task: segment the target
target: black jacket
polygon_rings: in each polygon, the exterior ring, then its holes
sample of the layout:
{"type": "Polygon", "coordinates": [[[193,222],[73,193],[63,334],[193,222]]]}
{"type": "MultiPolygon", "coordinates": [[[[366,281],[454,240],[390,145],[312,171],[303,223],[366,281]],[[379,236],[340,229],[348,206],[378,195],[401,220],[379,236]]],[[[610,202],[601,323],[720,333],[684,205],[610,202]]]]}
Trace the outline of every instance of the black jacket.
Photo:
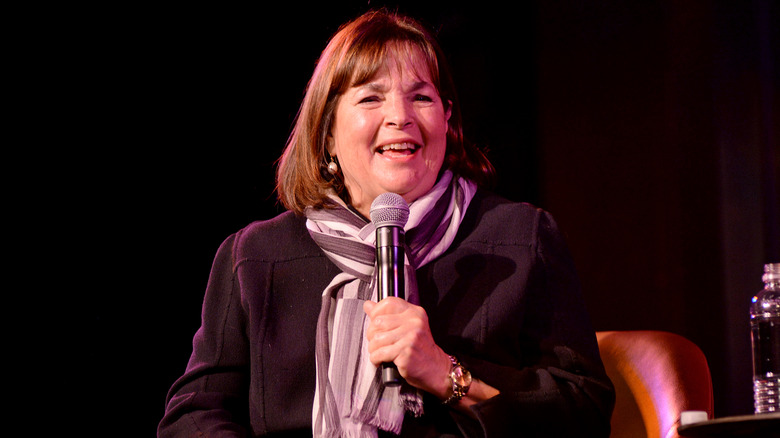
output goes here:
{"type": "MultiPolygon", "coordinates": [[[[478,191],[451,247],[444,255],[417,271],[421,304],[426,310],[436,343],[447,353],[457,356],[475,377],[500,390],[502,394],[474,406],[479,422],[446,408],[433,396],[425,398],[425,415],[420,419],[406,418],[401,436],[432,437],[453,435],[473,437],[578,436],[607,436],[615,392],[602,367],[595,336],[581,296],[577,277],[567,248],[550,214],[528,205],[510,202],[484,191],[478,191]]],[[[220,436],[311,436],[311,414],[315,384],[315,335],[322,291],[338,271],[308,235],[304,219],[287,212],[272,220],[254,223],[227,239],[218,251],[205,296],[202,325],[195,337],[193,353],[184,375],[171,387],[166,412],[158,431],[159,437],[220,436]]]]}

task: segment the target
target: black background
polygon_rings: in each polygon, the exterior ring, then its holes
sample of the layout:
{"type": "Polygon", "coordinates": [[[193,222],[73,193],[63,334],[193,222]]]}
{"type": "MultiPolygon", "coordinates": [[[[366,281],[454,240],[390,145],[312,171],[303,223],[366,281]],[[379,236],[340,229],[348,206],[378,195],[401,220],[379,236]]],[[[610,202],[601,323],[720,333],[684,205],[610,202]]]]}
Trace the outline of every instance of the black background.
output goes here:
{"type": "MultiPolygon", "coordinates": [[[[512,200],[531,202],[552,212],[566,234],[580,272],[588,304],[597,330],[659,329],[683,334],[702,347],[712,367],[717,417],[752,412],[747,305],[758,288],[763,263],[780,261],[778,194],[778,39],[776,2],[572,1],[507,2],[397,2],[385,4],[420,18],[437,30],[450,59],[462,102],[467,137],[486,148],[501,177],[497,191],[512,200]]],[[[53,118],[46,135],[65,140],[61,149],[48,157],[51,179],[43,189],[52,206],[47,209],[44,233],[64,235],[69,246],[80,250],[57,253],[76,292],[64,300],[75,309],[65,327],[76,329],[66,349],[76,371],[65,379],[68,389],[85,397],[75,422],[98,436],[151,436],[163,412],[166,391],[187,364],[211,261],[222,240],[251,221],[273,217],[279,210],[273,191],[274,164],[289,134],[301,98],[320,51],[341,23],[378,4],[374,1],[304,5],[132,5],[44,12],[50,22],[67,15],[30,55],[46,69],[41,110],[53,118]]]]}

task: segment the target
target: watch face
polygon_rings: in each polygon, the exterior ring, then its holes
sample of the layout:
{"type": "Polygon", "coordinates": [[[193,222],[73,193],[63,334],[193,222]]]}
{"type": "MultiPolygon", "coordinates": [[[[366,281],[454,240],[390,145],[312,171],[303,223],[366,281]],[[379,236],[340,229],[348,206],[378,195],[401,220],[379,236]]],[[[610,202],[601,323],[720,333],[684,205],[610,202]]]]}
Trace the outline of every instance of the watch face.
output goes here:
{"type": "Polygon", "coordinates": [[[455,384],[456,384],[462,387],[467,387],[471,385],[472,379],[470,372],[461,366],[458,366],[453,369],[451,376],[455,384]]]}

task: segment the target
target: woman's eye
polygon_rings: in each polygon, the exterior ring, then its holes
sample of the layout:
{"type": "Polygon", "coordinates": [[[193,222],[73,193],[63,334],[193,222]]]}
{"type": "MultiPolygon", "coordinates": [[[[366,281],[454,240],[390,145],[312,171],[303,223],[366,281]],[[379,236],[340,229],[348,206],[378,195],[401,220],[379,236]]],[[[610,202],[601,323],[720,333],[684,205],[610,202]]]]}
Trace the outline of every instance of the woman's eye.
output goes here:
{"type": "Polygon", "coordinates": [[[428,102],[433,102],[433,98],[430,98],[432,97],[425,95],[420,94],[416,95],[414,99],[415,101],[428,102]]]}
{"type": "Polygon", "coordinates": [[[372,103],[380,101],[378,100],[380,99],[376,96],[368,96],[361,99],[360,99],[359,103],[372,103]]]}

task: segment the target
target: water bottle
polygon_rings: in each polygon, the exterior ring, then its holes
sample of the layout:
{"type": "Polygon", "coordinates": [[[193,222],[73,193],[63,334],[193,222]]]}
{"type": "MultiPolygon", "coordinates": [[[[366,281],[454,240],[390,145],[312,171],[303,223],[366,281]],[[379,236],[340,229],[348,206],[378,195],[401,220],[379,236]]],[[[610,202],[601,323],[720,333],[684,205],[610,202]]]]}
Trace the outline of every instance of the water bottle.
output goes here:
{"type": "Polygon", "coordinates": [[[754,406],[756,414],[780,412],[780,263],[765,264],[763,279],[765,286],[757,295],[753,297],[750,309],[750,318],[753,364],[754,406]]]}

